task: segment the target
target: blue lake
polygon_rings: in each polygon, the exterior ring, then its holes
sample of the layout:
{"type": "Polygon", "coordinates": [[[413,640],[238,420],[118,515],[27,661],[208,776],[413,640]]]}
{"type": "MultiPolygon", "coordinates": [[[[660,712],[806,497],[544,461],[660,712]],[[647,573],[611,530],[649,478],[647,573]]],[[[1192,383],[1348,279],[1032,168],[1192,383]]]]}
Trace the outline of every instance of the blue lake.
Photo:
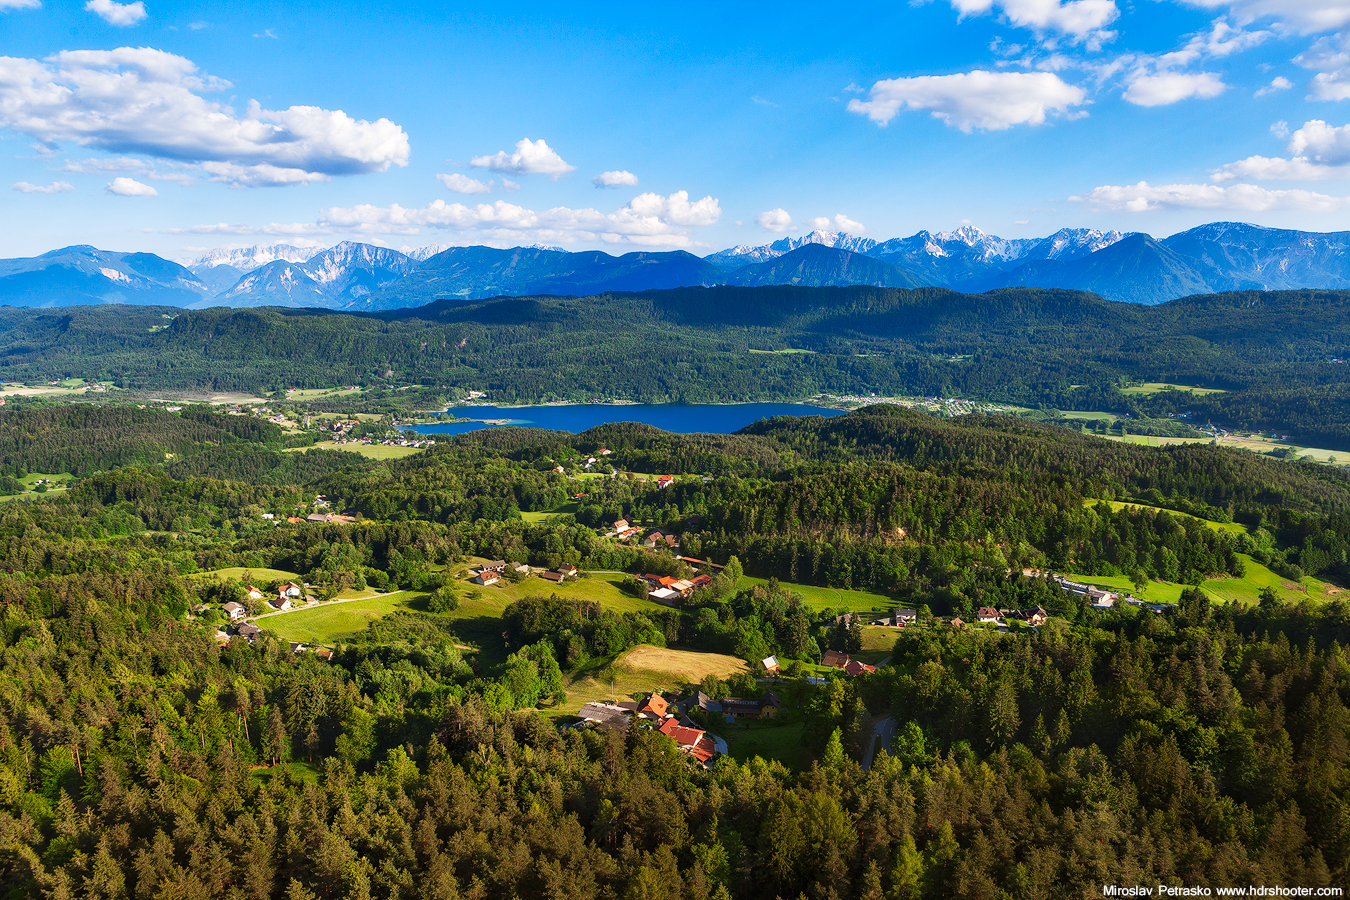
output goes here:
{"type": "MultiPolygon", "coordinates": [[[[802,416],[810,415],[835,416],[845,411],[798,404],[782,403],[752,403],[727,405],[597,405],[510,407],[478,406],[453,408],[449,414],[474,419],[506,420],[509,425],[578,433],[601,424],[617,422],[642,422],[669,432],[730,434],[760,419],[781,415],[802,416]]],[[[494,426],[477,421],[433,425],[417,425],[414,430],[426,434],[459,434],[494,426]]]]}

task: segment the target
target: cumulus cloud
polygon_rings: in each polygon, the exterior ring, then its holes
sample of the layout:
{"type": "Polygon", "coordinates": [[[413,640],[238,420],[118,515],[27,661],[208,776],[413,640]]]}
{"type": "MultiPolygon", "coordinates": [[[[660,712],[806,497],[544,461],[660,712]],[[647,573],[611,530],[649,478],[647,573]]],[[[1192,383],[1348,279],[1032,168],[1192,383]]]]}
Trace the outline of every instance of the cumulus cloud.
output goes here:
{"type": "Polygon", "coordinates": [[[1100,39],[1108,39],[1114,35],[1101,31],[1119,16],[1119,11],[1114,0],[1072,0],[1068,3],[1057,0],[950,0],[952,6],[963,16],[987,14],[996,5],[1012,25],[1041,32],[1053,31],[1080,40],[1096,35],[1100,39]]]}
{"type": "Polygon", "coordinates": [[[151,186],[135,180],[129,177],[122,176],[116,178],[105,187],[106,192],[116,195],[129,197],[140,196],[146,196],[151,197],[158,196],[156,189],[151,186]]]}
{"type": "Polygon", "coordinates": [[[516,143],[516,151],[511,154],[501,151],[493,155],[473,157],[470,161],[471,166],[488,169],[505,174],[521,175],[526,174],[547,174],[555,180],[575,170],[576,167],[568,164],[541,139],[533,142],[526,138],[516,143]]]}
{"type": "Polygon", "coordinates": [[[353,119],[344,112],[297,105],[274,112],[251,100],[241,117],[231,107],[205,99],[202,94],[231,88],[229,81],[201,74],[192,61],[160,50],[126,47],[108,51],[64,51],[42,60],[0,57],[0,127],[27,134],[49,146],[65,140],[113,152],[134,153],[175,161],[229,163],[248,173],[258,166],[295,170],[287,184],[316,180],[312,175],[332,176],[384,171],[391,165],[407,165],[410,150],[407,136],[399,126],[383,118],[373,122],[353,119]]]}
{"type": "MultiPolygon", "coordinates": [[[[281,167],[266,163],[246,165],[230,162],[207,161],[201,164],[201,168],[212,176],[210,181],[225,183],[234,188],[277,187],[330,181],[330,176],[320,172],[308,172],[301,168],[281,167]]],[[[151,178],[162,180],[172,180],[152,174],[151,178]]]]}
{"type": "Polygon", "coordinates": [[[782,208],[776,208],[771,210],[760,213],[757,218],[757,222],[762,229],[777,233],[782,233],[792,230],[796,227],[790,214],[782,208]]]}
{"type": "Polygon", "coordinates": [[[118,3],[113,0],[89,0],[84,7],[87,11],[93,12],[109,24],[119,27],[127,27],[134,26],[148,17],[142,0],[127,4],[118,3]]]}
{"type": "Polygon", "coordinates": [[[0,10],[19,9],[31,9],[40,8],[41,4],[40,0],[0,0],[0,10]]]}
{"type": "Polygon", "coordinates": [[[977,128],[984,130],[1004,130],[1019,124],[1041,125],[1049,114],[1064,114],[1072,107],[1086,103],[1086,92],[1048,72],[1024,73],[975,70],[968,73],[938,76],[922,76],[878,81],[871,89],[868,100],[851,99],[847,107],[850,112],[865,115],[884,127],[903,108],[930,110],[933,117],[967,132],[977,128]]]}
{"type": "Polygon", "coordinates": [[[519,183],[503,177],[501,185],[501,189],[503,193],[513,193],[518,191],[522,188],[519,183]]]}
{"type": "Polygon", "coordinates": [[[1131,80],[1122,98],[1133,104],[1148,107],[1171,104],[1191,97],[1210,98],[1217,96],[1225,90],[1226,86],[1218,75],[1209,72],[1191,73],[1163,72],[1155,75],[1141,75],[1131,80]]]}
{"type": "Polygon", "coordinates": [[[859,234],[866,230],[864,226],[842,214],[837,214],[832,220],[828,217],[816,217],[810,221],[814,229],[819,231],[832,230],[854,234],[859,234]]]}
{"type": "Polygon", "coordinates": [[[1350,126],[1332,126],[1321,120],[1310,120],[1292,134],[1286,148],[1292,158],[1255,156],[1223,166],[1210,175],[1213,182],[1227,182],[1245,179],[1254,180],[1323,180],[1350,176],[1350,126]]]}
{"type": "Polygon", "coordinates": [[[639,181],[636,175],[625,170],[603,172],[591,179],[596,188],[616,188],[624,186],[636,187],[639,181]]]}
{"type": "Polygon", "coordinates": [[[21,181],[11,185],[12,190],[30,194],[34,193],[49,194],[74,192],[75,188],[67,182],[57,181],[49,185],[35,185],[25,181],[21,181]]]}
{"type": "Polygon", "coordinates": [[[1302,34],[1310,34],[1338,29],[1350,23],[1350,4],[1343,0],[1183,0],[1190,5],[1206,9],[1227,9],[1242,24],[1265,19],[1273,20],[1281,29],[1302,34]]]}
{"type": "Polygon", "coordinates": [[[1098,209],[1137,212],[1164,210],[1227,210],[1247,212],[1286,210],[1313,212],[1333,211],[1350,207],[1350,198],[1335,197],[1303,190],[1270,190],[1249,184],[1237,184],[1226,187],[1209,184],[1180,184],[1153,186],[1142,181],[1132,186],[1100,186],[1081,196],[1070,197],[1070,201],[1081,202],[1098,209]]]}
{"type": "Polygon", "coordinates": [[[492,182],[485,183],[458,173],[451,174],[437,174],[436,178],[449,190],[457,193],[473,195],[478,194],[487,194],[492,192],[492,182]]]}
{"type": "Polygon", "coordinates": [[[396,204],[385,207],[367,204],[323,209],[315,223],[275,224],[259,227],[224,223],[169,230],[176,234],[276,235],[350,233],[385,235],[392,234],[415,235],[425,228],[472,234],[478,239],[506,245],[536,242],[569,243],[602,241],[606,243],[682,247],[696,246],[687,229],[714,224],[722,215],[718,201],[710,196],[691,202],[687,192],[680,191],[667,196],[651,193],[642,194],[612,213],[604,214],[597,210],[560,207],[538,212],[503,200],[473,205],[435,200],[422,208],[406,208],[396,204]]]}
{"type": "Polygon", "coordinates": [[[1260,97],[1280,91],[1290,89],[1294,86],[1290,80],[1282,76],[1277,76],[1266,86],[1256,91],[1255,96],[1260,97]]]}

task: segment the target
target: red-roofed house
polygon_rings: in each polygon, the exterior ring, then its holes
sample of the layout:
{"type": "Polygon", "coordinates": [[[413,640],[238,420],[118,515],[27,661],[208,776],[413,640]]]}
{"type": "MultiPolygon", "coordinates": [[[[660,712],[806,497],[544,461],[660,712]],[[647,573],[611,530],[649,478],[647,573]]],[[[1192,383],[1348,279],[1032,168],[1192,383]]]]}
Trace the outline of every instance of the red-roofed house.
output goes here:
{"type": "Polygon", "coordinates": [[[640,702],[637,711],[639,715],[648,715],[653,716],[658,720],[662,719],[666,716],[668,709],[668,703],[660,694],[652,693],[644,700],[640,702]]]}
{"type": "Polygon", "coordinates": [[[981,623],[996,623],[999,618],[999,613],[997,609],[989,607],[981,607],[977,613],[977,620],[981,623]]]}
{"type": "Polygon", "coordinates": [[[861,662],[857,660],[851,660],[847,665],[844,670],[847,675],[855,677],[861,674],[871,674],[875,672],[875,667],[861,662]]]}

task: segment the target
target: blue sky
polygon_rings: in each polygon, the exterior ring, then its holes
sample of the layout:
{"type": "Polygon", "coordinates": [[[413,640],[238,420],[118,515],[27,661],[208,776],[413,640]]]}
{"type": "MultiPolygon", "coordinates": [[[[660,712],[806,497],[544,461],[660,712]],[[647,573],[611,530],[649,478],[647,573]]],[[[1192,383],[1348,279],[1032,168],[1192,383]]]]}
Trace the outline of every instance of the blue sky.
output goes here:
{"type": "Polygon", "coordinates": [[[676,13],[624,5],[513,5],[504,10],[404,3],[195,4],[160,2],[0,0],[0,147],[5,189],[2,256],[30,255],[77,242],[188,258],[208,247],[283,242],[327,245],[350,238],[391,246],[546,243],[572,249],[687,249],[698,253],[827,227],[881,239],[972,224],[1004,237],[1040,236],[1070,226],[1168,234],[1208,221],[1233,220],[1318,231],[1350,229],[1350,0],[937,0],[914,4],[685,5],[676,13]]]}

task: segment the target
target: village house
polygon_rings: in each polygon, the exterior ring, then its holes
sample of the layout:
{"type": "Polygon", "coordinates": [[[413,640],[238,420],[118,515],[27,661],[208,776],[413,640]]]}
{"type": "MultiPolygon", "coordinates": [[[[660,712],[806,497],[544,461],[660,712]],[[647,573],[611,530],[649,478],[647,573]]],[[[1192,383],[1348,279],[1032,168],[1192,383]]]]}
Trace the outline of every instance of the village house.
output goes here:
{"type": "Polygon", "coordinates": [[[500,574],[506,570],[507,563],[501,560],[482,563],[479,567],[480,572],[487,571],[491,571],[500,574]]]}
{"type": "Polygon", "coordinates": [[[539,572],[539,576],[543,579],[555,583],[560,584],[564,582],[564,577],[560,572],[546,570],[539,572]]]}
{"type": "Polygon", "coordinates": [[[849,662],[849,658],[848,654],[838,651],[832,650],[826,650],[822,656],[821,665],[832,668],[841,669],[845,668],[849,662]]]}
{"type": "Polygon", "coordinates": [[[302,586],[292,582],[288,582],[279,589],[280,593],[289,598],[295,599],[304,596],[304,590],[302,586]]]}
{"type": "Polygon", "coordinates": [[[250,584],[245,589],[246,598],[253,600],[262,600],[265,595],[260,589],[250,584]]]}
{"type": "Polygon", "coordinates": [[[510,567],[515,573],[527,576],[531,573],[531,568],[528,564],[522,563],[513,563],[510,567]]]}
{"type": "Polygon", "coordinates": [[[670,476],[661,476],[656,479],[657,488],[667,488],[674,483],[674,478],[670,476]]]}
{"type": "Polygon", "coordinates": [[[667,605],[674,605],[674,601],[683,598],[679,592],[667,587],[659,587],[649,591],[648,598],[653,601],[667,605]]]}
{"type": "Polygon", "coordinates": [[[987,624],[997,624],[1000,617],[997,609],[989,607],[981,607],[977,613],[977,622],[987,624]]]}
{"type": "Polygon", "coordinates": [[[285,594],[281,594],[276,598],[268,603],[275,611],[289,611],[292,607],[291,600],[285,594]]]}
{"type": "Polygon", "coordinates": [[[222,609],[227,615],[231,623],[238,621],[246,617],[247,611],[243,605],[234,601],[230,601],[223,605],[222,609]]]}
{"type": "Polygon", "coordinates": [[[728,697],[721,700],[721,710],[727,721],[732,721],[738,719],[755,719],[774,718],[782,706],[782,701],[775,692],[768,692],[758,699],[751,699],[728,697]]]}
{"type": "Polygon", "coordinates": [[[1032,626],[1040,626],[1046,622],[1048,618],[1048,612],[1043,608],[1038,606],[1025,612],[1024,615],[1025,620],[1032,626]]]}
{"type": "Polygon", "coordinates": [[[964,628],[966,625],[962,619],[958,617],[953,617],[948,624],[950,627],[957,628],[964,628]]]}
{"type": "Polygon", "coordinates": [[[565,563],[557,568],[555,571],[566,577],[575,577],[578,573],[577,566],[565,563]]]}
{"type": "Polygon", "coordinates": [[[847,675],[854,677],[863,674],[871,674],[876,671],[875,667],[864,663],[858,660],[851,660],[844,670],[847,675]]]}
{"type": "Polygon", "coordinates": [[[627,711],[617,706],[603,703],[589,702],[582,707],[578,714],[584,721],[591,722],[602,727],[621,731],[627,729],[629,722],[627,711]]]}
{"type": "Polygon", "coordinates": [[[710,767],[711,761],[720,750],[715,740],[702,730],[680,725],[675,718],[671,717],[662,722],[658,730],[663,734],[672,739],[680,750],[694,757],[705,767],[710,767]]]}
{"type": "Polygon", "coordinates": [[[772,655],[760,661],[761,667],[766,675],[777,675],[779,672],[779,663],[776,657],[772,655]]]}
{"type": "Polygon", "coordinates": [[[236,634],[248,640],[250,644],[255,643],[262,630],[259,626],[249,623],[244,623],[237,626],[235,630],[236,634]]]}
{"type": "Polygon", "coordinates": [[[486,586],[493,585],[500,581],[501,577],[496,571],[484,569],[473,579],[475,583],[486,586]]]}
{"type": "Polygon", "coordinates": [[[875,621],[874,625],[903,628],[913,624],[917,621],[917,610],[902,608],[897,608],[890,613],[875,621]]]}

